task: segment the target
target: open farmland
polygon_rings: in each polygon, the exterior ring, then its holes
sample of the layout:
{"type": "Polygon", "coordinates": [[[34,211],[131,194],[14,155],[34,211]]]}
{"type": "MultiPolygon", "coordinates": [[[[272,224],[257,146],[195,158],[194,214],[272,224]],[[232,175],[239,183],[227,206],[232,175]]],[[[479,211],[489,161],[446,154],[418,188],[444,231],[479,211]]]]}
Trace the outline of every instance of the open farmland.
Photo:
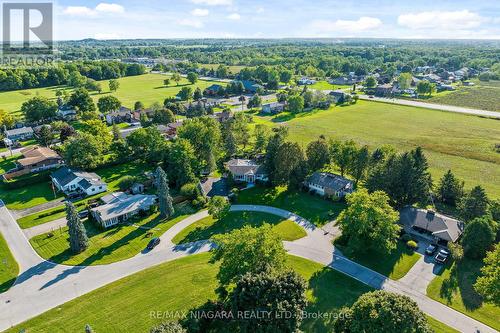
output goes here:
{"type": "MultiPolygon", "coordinates": [[[[159,74],[143,74],[145,75],[125,77],[117,80],[120,82],[120,87],[115,93],[110,93],[108,87],[108,81],[101,81],[104,92],[100,94],[95,92],[90,93],[95,102],[101,97],[109,95],[115,95],[126,107],[133,108],[135,101],[142,101],[147,107],[155,102],[163,103],[164,98],[175,96],[183,86],[190,86],[194,89],[199,86],[202,90],[214,83],[213,81],[205,81],[199,80],[196,84],[192,85],[183,77],[178,86],[172,81],[168,87],[163,85],[163,80],[168,76],[159,74]]],[[[0,108],[20,117],[20,109],[23,102],[35,96],[43,96],[51,99],[56,100],[55,92],[59,89],[65,89],[71,92],[72,88],[60,86],[58,87],[52,87],[4,92],[0,92],[0,108]]]]}
{"type": "Polygon", "coordinates": [[[276,116],[262,116],[254,117],[256,123],[265,123],[271,126],[283,125],[289,127],[290,139],[301,143],[305,149],[306,144],[321,135],[331,138],[346,140],[352,139],[362,145],[367,145],[372,149],[385,144],[392,145],[402,152],[419,146],[423,147],[428,158],[432,175],[435,182],[449,169],[465,181],[466,189],[478,184],[485,187],[490,197],[500,197],[500,154],[495,151],[495,145],[500,143],[500,122],[497,120],[412,107],[365,101],[361,101],[354,105],[343,107],[335,107],[327,111],[315,111],[294,116],[286,113],[276,116]]]}

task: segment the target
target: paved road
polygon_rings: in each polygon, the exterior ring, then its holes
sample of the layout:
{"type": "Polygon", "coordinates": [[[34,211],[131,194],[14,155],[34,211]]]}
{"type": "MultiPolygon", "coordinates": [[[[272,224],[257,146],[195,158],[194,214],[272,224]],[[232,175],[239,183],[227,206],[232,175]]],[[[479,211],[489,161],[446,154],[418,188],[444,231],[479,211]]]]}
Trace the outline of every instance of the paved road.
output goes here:
{"type": "MultiPolygon", "coordinates": [[[[206,210],[188,217],[170,228],[161,238],[161,243],[153,251],[141,253],[132,258],[108,265],[83,267],[59,265],[43,260],[36,253],[6,207],[0,204],[0,231],[4,236],[20,266],[20,275],[12,288],[0,296],[0,330],[6,329],[66,302],[114,281],[152,266],[188,255],[209,251],[214,245],[207,240],[188,244],[175,245],[171,242],[172,238],[186,227],[209,215],[206,210]]],[[[391,280],[365,267],[344,258],[332,245],[331,236],[302,217],[284,210],[272,207],[252,205],[237,205],[230,208],[234,211],[256,211],[274,214],[293,221],[302,226],[307,231],[307,236],[294,242],[285,242],[286,249],[292,254],[306,258],[333,268],[373,287],[407,295],[417,302],[424,312],[463,332],[496,332],[495,330],[441,304],[428,298],[425,294],[416,291],[402,283],[391,280]]]]}
{"type": "MultiPolygon", "coordinates": [[[[10,150],[6,150],[8,151],[0,152],[0,158],[4,156],[9,157],[11,156],[11,152],[10,150]]],[[[22,148],[14,149],[12,151],[12,155],[16,155],[21,153],[19,152],[26,147],[20,147],[22,148]]]]}
{"type": "Polygon", "coordinates": [[[376,97],[370,98],[366,95],[359,95],[360,99],[394,104],[402,105],[419,107],[449,112],[459,113],[480,116],[494,118],[500,118],[500,112],[480,110],[448,105],[435,104],[424,102],[410,100],[390,98],[386,98],[376,97]]]}

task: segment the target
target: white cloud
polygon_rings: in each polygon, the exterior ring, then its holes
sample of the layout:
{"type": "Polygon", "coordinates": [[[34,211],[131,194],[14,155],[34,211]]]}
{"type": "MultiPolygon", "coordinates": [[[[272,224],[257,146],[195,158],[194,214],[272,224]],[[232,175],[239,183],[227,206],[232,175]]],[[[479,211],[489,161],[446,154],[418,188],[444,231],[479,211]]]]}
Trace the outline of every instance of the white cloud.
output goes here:
{"type": "Polygon", "coordinates": [[[95,10],[99,12],[108,13],[124,13],[125,11],[124,7],[118,4],[112,3],[100,3],[96,6],[95,10]]]}
{"type": "Polygon", "coordinates": [[[478,27],[483,22],[488,19],[482,17],[478,14],[467,10],[462,10],[460,11],[432,11],[416,13],[403,14],[398,17],[398,23],[399,25],[413,29],[428,29],[437,28],[449,30],[456,29],[468,29],[478,27]]]}
{"type": "Polygon", "coordinates": [[[256,13],[262,13],[266,10],[262,7],[257,7],[256,9],[256,13]]]}
{"type": "Polygon", "coordinates": [[[207,16],[209,14],[209,10],[207,9],[203,9],[197,8],[191,11],[191,15],[199,17],[207,16]]]}
{"type": "Polygon", "coordinates": [[[236,13],[233,13],[227,16],[227,18],[231,20],[240,20],[241,18],[240,14],[236,13]]]}
{"type": "Polygon", "coordinates": [[[233,2],[232,0],[191,0],[192,3],[205,5],[212,6],[230,6],[234,3],[233,2]]]}
{"type": "Polygon", "coordinates": [[[177,23],[178,25],[192,27],[197,28],[201,28],[204,26],[203,22],[199,21],[200,20],[191,19],[185,18],[187,19],[182,19],[177,21],[177,23]]]}
{"type": "Polygon", "coordinates": [[[125,12],[125,8],[120,5],[112,3],[100,3],[93,9],[88,7],[82,6],[69,6],[64,9],[63,13],[68,15],[79,16],[96,16],[99,14],[121,14],[125,12]]]}
{"type": "Polygon", "coordinates": [[[355,33],[369,30],[376,29],[383,25],[381,19],[370,17],[361,17],[357,20],[338,20],[334,21],[324,20],[316,20],[311,23],[311,28],[316,31],[323,32],[334,32],[355,33]]]}
{"type": "Polygon", "coordinates": [[[66,8],[65,8],[63,12],[64,14],[78,16],[91,16],[95,15],[95,12],[90,8],[83,6],[70,6],[66,8]]]}

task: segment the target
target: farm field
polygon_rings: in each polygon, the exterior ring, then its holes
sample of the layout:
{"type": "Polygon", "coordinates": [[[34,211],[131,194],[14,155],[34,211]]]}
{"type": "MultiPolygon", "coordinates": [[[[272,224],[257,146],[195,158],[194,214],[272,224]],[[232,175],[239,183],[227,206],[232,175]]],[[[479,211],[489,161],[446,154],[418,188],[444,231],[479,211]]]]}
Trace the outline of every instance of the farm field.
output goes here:
{"type": "Polygon", "coordinates": [[[422,146],[429,161],[430,169],[435,182],[449,169],[464,181],[467,189],[479,184],[485,188],[491,198],[500,198],[500,156],[495,150],[495,145],[500,142],[500,128],[498,120],[419,108],[366,101],[359,101],[356,105],[341,107],[335,107],[325,111],[316,111],[294,115],[285,113],[277,116],[254,116],[255,123],[262,123],[272,126],[282,125],[289,127],[289,138],[305,146],[320,135],[324,135],[328,138],[347,140],[351,139],[362,145],[368,145],[371,149],[388,143],[400,151],[422,146]]]}
{"type": "Polygon", "coordinates": [[[478,109],[500,112],[500,81],[483,82],[478,80],[474,80],[475,86],[459,86],[456,91],[439,93],[426,100],[431,103],[442,104],[478,109]]]}
{"type": "MultiPolygon", "coordinates": [[[[120,86],[116,92],[110,93],[108,87],[108,81],[101,81],[104,92],[100,94],[92,91],[91,95],[95,102],[101,97],[109,95],[115,95],[127,108],[133,108],[135,101],[142,101],[146,107],[155,102],[163,103],[164,98],[175,96],[183,86],[190,86],[194,89],[199,86],[202,90],[214,83],[214,81],[204,81],[200,80],[194,85],[190,84],[186,78],[182,78],[178,87],[174,81],[167,88],[163,84],[163,80],[168,76],[160,74],[143,74],[145,75],[125,77],[118,79],[120,86]]],[[[63,88],[71,91],[72,88],[58,86],[60,87],[52,87],[2,92],[0,94],[0,108],[17,116],[20,117],[20,108],[23,102],[35,96],[43,96],[51,99],[56,100],[55,94],[56,90],[63,88]]]]}
{"type": "Polygon", "coordinates": [[[283,240],[291,241],[307,236],[306,232],[299,226],[292,221],[284,220],[278,216],[259,212],[229,212],[226,216],[219,220],[217,220],[210,216],[194,223],[183,230],[172,239],[174,244],[180,244],[209,239],[218,234],[222,234],[230,232],[235,229],[241,228],[246,225],[258,227],[266,223],[273,225],[273,229],[281,236],[283,240]]]}

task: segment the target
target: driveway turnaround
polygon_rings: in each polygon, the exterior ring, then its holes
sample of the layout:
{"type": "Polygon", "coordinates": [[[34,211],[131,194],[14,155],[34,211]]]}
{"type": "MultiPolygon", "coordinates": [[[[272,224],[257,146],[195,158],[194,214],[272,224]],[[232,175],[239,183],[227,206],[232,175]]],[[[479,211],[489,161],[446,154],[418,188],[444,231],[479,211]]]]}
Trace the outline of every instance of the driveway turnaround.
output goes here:
{"type": "MultiPolygon", "coordinates": [[[[214,246],[210,241],[201,241],[187,244],[175,245],[171,241],[174,236],[188,226],[208,216],[208,211],[203,211],[190,216],[176,224],[161,236],[161,243],[150,252],[143,252],[132,258],[108,265],[96,266],[68,266],[55,264],[40,258],[34,250],[8,210],[0,200],[0,229],[20,267],[20,274],[12,288],[0,295],[0,330],[4,330],[38,315],[48,310],[116,280],[161,263],[189,255],[210,251],[214,246]]],[[[302,217],[284,210],[272,207],[252,205],[235,205],[230,208],[234,211],[255,211],[273,214],[293,221],[305,229],[307,236],[294,242],[285,242],[285,247],[290,253],[328,266],[375,288],[406,295],[413,299],[425,313],[462,332],[496,332],[495,330],[438,302],[432,300],[424,294],[407,286],[403,283],[391,280],[380,274],[347,259],[333,247],[330,235],[302,217]]]]}

